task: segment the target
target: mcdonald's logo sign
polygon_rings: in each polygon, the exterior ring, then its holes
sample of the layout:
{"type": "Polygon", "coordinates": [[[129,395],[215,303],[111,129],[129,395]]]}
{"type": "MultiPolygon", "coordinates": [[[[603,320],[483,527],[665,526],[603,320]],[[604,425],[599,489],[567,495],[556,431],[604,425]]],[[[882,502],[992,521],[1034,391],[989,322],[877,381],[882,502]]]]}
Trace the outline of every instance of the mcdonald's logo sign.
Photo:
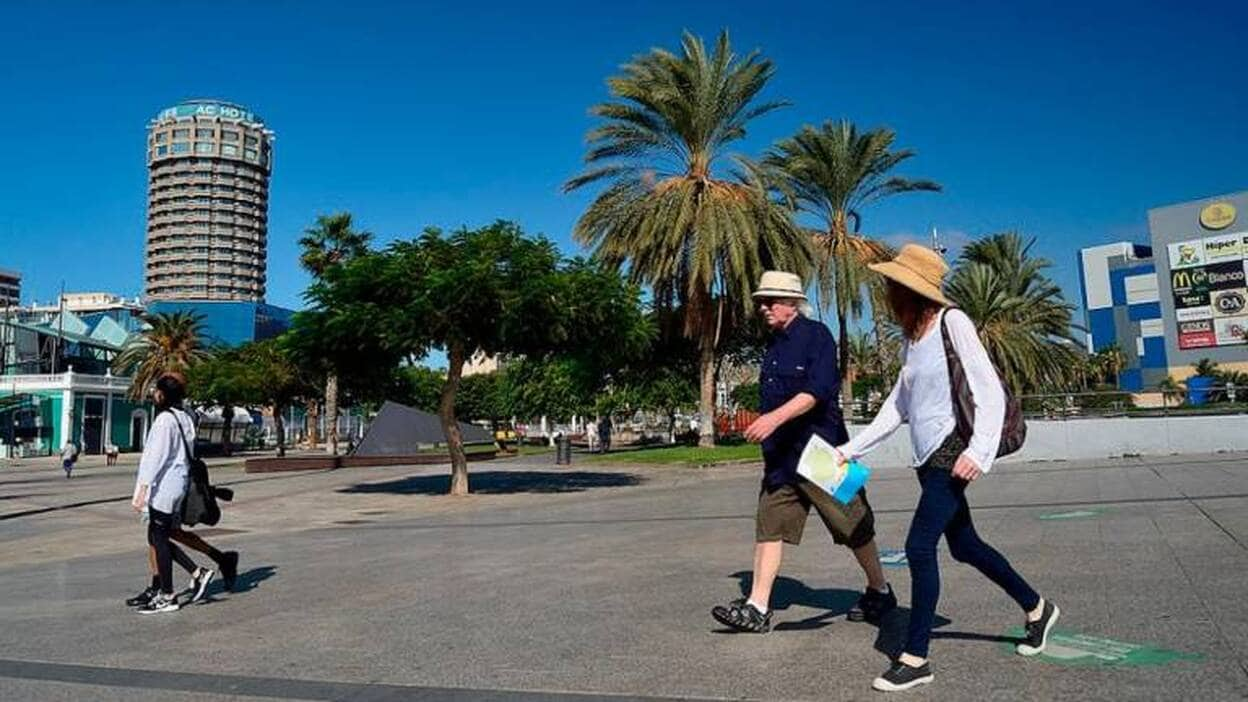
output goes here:
{"type": "Polygon", "coordinates": [[[1207,292],[1208,288],[1208,277],[1204,268],[1197,268],[1183,269],[1172,271],[1171,277],[1172,289],[1176,295],[1188,295],[1196,293],[1207,292]]]}

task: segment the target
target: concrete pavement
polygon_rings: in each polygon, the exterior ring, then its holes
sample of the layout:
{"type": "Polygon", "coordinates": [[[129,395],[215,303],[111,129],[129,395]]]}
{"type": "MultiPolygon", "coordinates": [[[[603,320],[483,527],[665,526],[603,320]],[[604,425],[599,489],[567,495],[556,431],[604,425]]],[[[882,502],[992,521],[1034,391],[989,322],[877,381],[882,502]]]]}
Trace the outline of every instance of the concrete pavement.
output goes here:
{"type": "MultiPolygon", "coordinates": [[[[776,596],[776,631],[764,636],[725,633],[707,611],[748,587],[757,467],[712,469],[575,466],[557,469],[548,455],[472,465],[476,495],[445,498],[445,467],[391,467],[255,476],[228,465],[214,468],[214,478],[238,491],[219,528],[201,530],[211,542],[243,552],[239,592],[227,593],[214,584],[209,601],[174,614],[139,617],[120,603],[144,584],[143,534],[128,504],[134,465],[106,468],[86,463],[67,482],[54,462],[0,468],[0,699],[454,699],[525,700],[666,699],[851,700],[873,698],[869,681],[886,667],[904,632],[910,583],[904,566],[886,570],[904,606],[880,627],[849,623],[842,616],[863,584],[848,552],[835,547],[813,518],[802,546],[789,549],[776,596]]],[[[1022,621],[1011,602],[977,573],[942,556],[943,590],[932,654],[937,682],[908,697],[927,699],[1245,699],[1248,689],[1248,456],[1221,455],[1004,465],[970,490],[978,528],[1041,592],[1063,606],[1061,646],[1047,660],[1026,660],[1009,653],[1008,632],[1022,621]]],[[[870,486],[882,548],[901,548],[918,490],[908,468],[878,468],[870,486]]]]}

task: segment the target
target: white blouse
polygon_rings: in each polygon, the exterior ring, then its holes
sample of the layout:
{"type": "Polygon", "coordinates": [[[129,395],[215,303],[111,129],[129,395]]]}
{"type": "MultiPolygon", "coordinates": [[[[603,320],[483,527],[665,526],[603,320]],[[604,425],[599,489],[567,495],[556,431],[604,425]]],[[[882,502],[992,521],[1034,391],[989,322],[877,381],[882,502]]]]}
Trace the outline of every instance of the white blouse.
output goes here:
{"type": "Polygon", "coordinates": [[[183,443],[184,439],[193,452],[196,431],[194,421],[186,412],[176,408],[157,414],[147,437],[140,461],[136,483],[148,485],[147,506],[162,512],[175,513],[187,491],[189,476],[189,467],[183,443]]]}
{"type": "MultiPolygon", "coordinates": [[[[909,422],[913,467],[922,466],[956,428],[947,362],[939,317],[919,340],[902,344],[903,365],[891,392],[868,427],[838,450],[849,459],[858,458],[868,453],[890,436],[904,422],[909,422]]],[[[1005,415],[1005,396],[999,379],[971,319],[959,309],[942,311],[953,347],[961,360],[975,404],[975,424],[972,437],[964,454],[973,460],[983,473],[988,473],[996,456],[1005,415]]]]}

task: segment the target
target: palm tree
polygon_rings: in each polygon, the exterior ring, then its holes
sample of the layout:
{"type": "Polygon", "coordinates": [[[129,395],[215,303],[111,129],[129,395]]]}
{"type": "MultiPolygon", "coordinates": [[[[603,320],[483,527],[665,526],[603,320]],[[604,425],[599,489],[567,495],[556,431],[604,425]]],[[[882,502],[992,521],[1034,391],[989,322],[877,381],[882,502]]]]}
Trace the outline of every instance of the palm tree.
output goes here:
{"type": "Polygon", "coordinates": [[[700,38],[685,32],[680,55],[659,48],[633,59],[607,82],[614,100],[594,106],[590,112],[604,121],[588,134],[587,170],[564,185],[565,193],[599,182],[607,183],[577,222],[573,235],[578,242],[591,246],[600,259],[619,266],[627,263],[631,281],[651,286],[657,306],[684,309],[683,332],[698,341],[700,385],[700,446],[713,445],[715,353],[728,315],[751,313],[749,292],[765,269],[783,267],[801,274],[807,271],[810,259],[804,236],[794,225],[787,210],[772,200],[755,170],[742,160],[730,179],[718,177],[715,168],[730,144],[744,138],[748,123],[785,103],[755,101],[775,70],[757,51],[740,58],[731,51],[727,32],[722,32],[710,54],[700,38]]]}
{"type": "MultiPolygon", "coordinates": [[[[352,227],[352,215],[346,211],[329,215],[319,215],[314,226],[305,230],[305,234],[298,242],[302,250],[299,263],[317,280],[322,279],[327,271],[367,252],[372,234],[366,231],[355,231],[352,227]]],[[[327,420],[326,450],[333,456],[338,453],[338,376],[334,368],[329,368],[326,377],[325,399],[327,420]]],[[[316,418],[313,414],[309,431],[311,444],[316,444],[316,418]]],[[[315,399],[308,404],[315,405],[315,399]]]]}
{"type": "Polygon", "coordinates": [[[829,122],[817,127],[806,125],[795,135],[776,144],[764,159],[763,165],[774,177],[786,199],[799,210],[820,220],[818,227],[812,230],[821,308],[835,309],[840,349],[839,368],[842,379],[847,377],[850,360],[848,345],[848,322],[850,317],[860,317],[863,309],[862,286],[871,278],[865,265],[889,257],[888,248],[859,233],[863,209],[870,204],[899,193],[918,191],[940,191],[940,186],[933,181],[912,179],[890,173],[900,164],[916,154],[910,149],[893,149],[895,132],[881,128],[860,133],[852,122],[829,122]]]}
{"type": "Polygon", "coordinates": [[[1103,348],[1096,353],[1095,362],[1100,370],[1102,383],[1111,380],[1117,388],[1120,383],[1120,374],[1127,364],[1127,358],[1117,343],[1113,343],[1103,348]]]}
{"type": "Polygon", "coordinates": [[[119,375],[133,377],[129,392],[130,399],[137,402],[143,400],[161,375],[168,372],[179,372],[185,374],[191,366],[210,355],[201,342],[203,316],[185,312],[157,313],[146,316],[147,328],[130,338],[113,362],[113,372],[119,375]]]}
{"type": "Polygon", "coordinates": [[[1029,252],[1034,240],[1025,243],[1021,235],[1012,232],[990,236],[970,244],[959,258],[946,290],[948,297],[966,312],[976,324],[989,355],[1015,393],[1067,387],[1075,380],[1073,375],[1081,349],[1072,336],[1071,314],[1074,308],[1064,300],[1060,288],[1042,273],[1052,265],[1046,259],[1032,257],[1029,252]]]}

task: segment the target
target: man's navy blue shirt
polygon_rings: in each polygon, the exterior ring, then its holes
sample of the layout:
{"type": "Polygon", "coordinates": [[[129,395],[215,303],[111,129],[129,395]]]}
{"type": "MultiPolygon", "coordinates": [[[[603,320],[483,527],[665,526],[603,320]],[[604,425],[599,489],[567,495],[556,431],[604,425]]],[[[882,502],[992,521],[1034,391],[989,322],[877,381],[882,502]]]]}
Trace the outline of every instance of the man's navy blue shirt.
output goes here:
{"type": "Polygon", "coordinates": [[[797,481],[797,465],[801,454],[813,433],[837,447],[849,439],[839,404],[840,381],[837,363],[836,343],[830,331],[821,323],[799,315],[783,330],[774,331],[769,341],[760,372],[761,400],[760,410],[765,414],[783,405],[799,393],[807,393],[815,398],[816,404],[811,410],[788,421],[762,442],[765,470],[762,484],[769,490],[797,481]]]}

